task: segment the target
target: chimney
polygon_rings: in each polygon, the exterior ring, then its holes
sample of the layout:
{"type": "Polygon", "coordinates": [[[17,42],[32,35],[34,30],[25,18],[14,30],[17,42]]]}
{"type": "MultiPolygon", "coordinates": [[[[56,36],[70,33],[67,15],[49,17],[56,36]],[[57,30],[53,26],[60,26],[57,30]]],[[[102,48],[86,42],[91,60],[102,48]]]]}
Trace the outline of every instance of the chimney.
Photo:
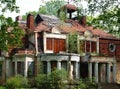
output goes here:
{"type": "Polygon", "coordinates": [[[17,21],[15,22],[22,21],[22,16],[17,16],[15,20],[17,21]]]}
{"type": "Polygon", "coordinates": [[[86,16],[82,16],[80,20],[80,24],[84,26],[85,28],[86,24],[86,16]]]}
{"type": "Polygon", "coordinates": [[[30,30],[34,30],[34,16],[30,14],[28,14],[27,19],[27,26],[30,30]]]}

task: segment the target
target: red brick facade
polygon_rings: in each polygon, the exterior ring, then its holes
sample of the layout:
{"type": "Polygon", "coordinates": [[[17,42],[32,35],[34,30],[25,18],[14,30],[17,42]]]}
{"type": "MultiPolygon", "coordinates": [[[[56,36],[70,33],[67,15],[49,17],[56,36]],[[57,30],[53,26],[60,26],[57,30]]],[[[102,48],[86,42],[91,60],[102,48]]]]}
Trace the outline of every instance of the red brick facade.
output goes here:
{"type": "Polygon", "coordinates": [[[99,41],[99,49],[100,55],[113,56],[114,56],[118,59],[116,60],[120,60],[119,57],[120,59],[120,40],[114,39],[108,39],[100,38],[99,41]],[[111,52],[110,53],[109,46],[112,42],[115,46],[115,51],[111,52]]]}

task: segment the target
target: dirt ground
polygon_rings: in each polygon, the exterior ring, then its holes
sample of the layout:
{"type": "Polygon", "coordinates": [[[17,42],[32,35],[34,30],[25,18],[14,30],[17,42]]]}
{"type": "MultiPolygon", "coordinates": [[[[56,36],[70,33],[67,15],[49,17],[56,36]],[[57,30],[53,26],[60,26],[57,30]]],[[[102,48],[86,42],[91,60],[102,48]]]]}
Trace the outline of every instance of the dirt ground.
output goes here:
{"type": "Polygon", "coordinates": [[[120,84],[110,83],[112,84],[99,84],[99,88],[97,89],[120,89],[120,84]]]}

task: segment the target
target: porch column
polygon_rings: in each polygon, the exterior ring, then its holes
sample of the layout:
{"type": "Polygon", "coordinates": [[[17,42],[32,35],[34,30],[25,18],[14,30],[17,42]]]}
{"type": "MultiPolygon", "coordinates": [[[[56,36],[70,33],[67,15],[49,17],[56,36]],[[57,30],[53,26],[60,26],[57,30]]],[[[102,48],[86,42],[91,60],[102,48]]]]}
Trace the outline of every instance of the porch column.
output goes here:
{"type": "Polygon", "coordinates": [[[27,77],[27,70],[28,72],[27,67],[27,60],[25,58],[24,65],[25,65],[24,68],[24,77],[27,77]]]}
{"type": "Polygon", "coordinates": [[[57,69],[59,69],[60,71],[61,67],[61,61],[57,61],[57,69]]]}
{"type": "Polygon", "coordinates": [[[79,79],[79,64],[78,63],[80,62],[76,61],[75,64],[75,73],[76,79],[79,79]]]}
{"type": "Polygon", "coordinates": [[[99,37],[97,37],[97,42],[96,46],[97,48],[96,49],[98,54],[99,52],[99,37]]]}
{"type": "Polygon", "coordinates": [[[116,62],[114,62],[113,65],[113,81],[115,84],[116,80],[116,62]]]}
{"type": "Polygon", "coordinates": [[[15,57],[15,75],[17,75],[17,61],[15,57]]]}
{"type": "Polygon", "coordinates": [[[88,68],[89,78],[92,79],[92,62],[89,62],[88,64],[88,68]]]}
{"type": "Polygon", "coordinates": [[[110,63],[107,63],[107,82],[110,83],[110,63]]]}
{"type": "Polygon", "coordinates": [[[51,65],[50,61],[47,61],[47,74],[51,73],[51,65]]]}
{"type": "Polygon", "coordinates": [[[95,66],[94,70],[95,68],[94,73],[95,71],[94,75],[95,73],[95,80],[97,84],[98,82],[98,62],[95,62],[95,66]]]}
{"type": "Polygon", "coordinates": [[[35,38],[34,36],[35,40],[34,38],[35,42],[35,54],[37,57],[38,53],[38,42],[37,35],[38,37],[37,32],[35,32],[35,38]]]}

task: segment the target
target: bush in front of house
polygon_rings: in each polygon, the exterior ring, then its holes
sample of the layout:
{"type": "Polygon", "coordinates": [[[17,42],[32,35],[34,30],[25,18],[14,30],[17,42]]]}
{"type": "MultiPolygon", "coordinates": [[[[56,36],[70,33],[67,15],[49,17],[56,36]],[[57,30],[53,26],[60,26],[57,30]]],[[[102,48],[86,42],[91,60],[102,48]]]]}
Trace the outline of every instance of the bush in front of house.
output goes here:
{"type": "Polygon", "coordinates": [[[68,79],[67,78],[67,72],[63,69],[59,70],[55,70],[49,74],[41,74],[37,75],[37,77],[35,79],[37,88],[40,89],[65,89],[65,85],[64,80],[68,79]]]}
{"type": "Polygon", "coordinates": [[[7,78],[6,84],[6,88],[9,89],[22,88],[28,87],[28,83],[26,78],[21,75],[17,75],[13,77],[12,77],[8,79],[7,78]]]}
{"type": "Polygon", "coordinates": [[[1,86],[0,85],[0,89],[7,89],[5,87],[1,86]]]}
{"type": "Polygon", "coordinates": [[[50,87],[49,84],[48,76],[45,74],[38,74],[35,78],[35,83],[37,88],[40,89],[48,89],[50,87]]]}
{"type": "Polygon", "coordinates": [[[98,89],[98,85],[95,83],[96,82],[92,80],[94,79],[86,78],[84,79],[80,79],[78,83],[78,86],[74,89],[98,89]]]}
{"type": "Polygon", "coordinates": [[[49,80],[51,85],[50,84],[51,89],[66,89],[65,86],[65,82],[63,81],[67,80],[67,72],[63,69],[59,70],[56,70],[52,72],[49,76],[49,80]]]}

